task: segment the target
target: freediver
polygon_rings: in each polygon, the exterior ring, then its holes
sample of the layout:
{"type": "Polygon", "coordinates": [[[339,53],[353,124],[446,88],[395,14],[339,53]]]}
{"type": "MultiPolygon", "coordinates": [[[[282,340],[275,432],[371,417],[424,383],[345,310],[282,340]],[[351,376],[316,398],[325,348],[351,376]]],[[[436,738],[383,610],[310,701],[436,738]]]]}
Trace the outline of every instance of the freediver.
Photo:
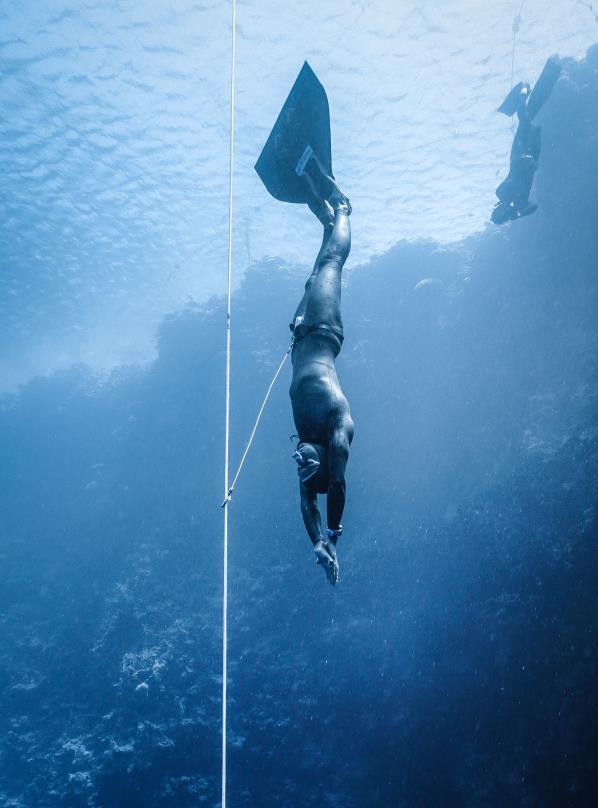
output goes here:
{"type": "Polygon", "coordinates": [[[323,567],[330,583],[336,585],[339,574],[337,542],[342,532],[341,524],[346,494],[345,471],[354,430],[348,402],[341,388],[335,365],[344,338],[340,304],[341,300],[341,274],[350,250],[351,238],[349,218],[351,207],[349,200],[340,190],[335,180],[327,174],[316,155],[312,154],[300,172],[307,182],[313,199],[307,204],[323,226],[323,239],[312,273],[305,286],[305,291],[290,325],[293,335],[292,361],[293,371],[290,395],[298,442],[294,457],[298,465],[301,511],[306,530],[313,544],[318,563],[323,567]],[[327,528],[324,533],[317,501],[317,494],[327,494],[327,528]]]}
{"type": "Polygon", "coordinates": [[[547,100],[560,74],[561,66],[558,57],[551,57],[547,62],[532,92],[528,83],[520,82],[512,89],[498,111],[508,116],[517,114],[518,124],[510,155],[510,165],[508,177],[497,187],[496,194],[499,200],[492,212],[490,220],[497,225],[529,215],[537,210],[537,205],[530,203],[529,198],[535,174],[538,167],[541,148],[541,128],[531,122],[547,100]]]}
{"type": "Polygon", "coordinates": [[[337,543],[342,531],[341,523],[345,504],[345,471],[354,429],[348,402],[341,388],[334,362],[343,344],[343,326],[341,314],[341,274],[351,247],[350,202],[335,182],[332,163],[330,115],[326,92],[309,64],[305,61],[255,165],[256,171],[269,193],[281,202],[307,205],[323,226],[323,238],[315,263],[290,327],[293,334],[291,349],[293,371],[290,395],[298,443],[293,456],[298,465],[301,511],[305,527],[314,547],[317,561],[324,569],[331,584],[336,585],[339,574],[337,543]],[[327,494],[327,526],[324,530],[317,500],[319,494],[327,494]]]}

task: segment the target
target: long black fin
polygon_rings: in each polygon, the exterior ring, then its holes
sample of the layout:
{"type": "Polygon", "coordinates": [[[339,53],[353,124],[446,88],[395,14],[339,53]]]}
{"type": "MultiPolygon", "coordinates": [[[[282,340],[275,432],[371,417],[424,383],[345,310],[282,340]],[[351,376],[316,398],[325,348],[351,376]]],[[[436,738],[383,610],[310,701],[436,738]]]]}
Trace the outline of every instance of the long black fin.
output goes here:
{"type": "Polygon", "coordinates": [[[269,193],[278,200],[297,203],[306,203],[313,200],[308,184],[301,175],[301,158],[308,154],[308,147],[314,152],[328,175],[333,176],[332,169],[330,121],[328,100],[324,88],[307,62],[305,62],[287,98],[255,166],[257,172],[269,193]]]}
{"type": "Polygon", "coordinates": [[[560,75],[562,69],[560,61],[557,56],[551,56],[547,61],[531,93],[527,106],[528,114],[532,120],[546,102],[551,94],[560,75]]]}

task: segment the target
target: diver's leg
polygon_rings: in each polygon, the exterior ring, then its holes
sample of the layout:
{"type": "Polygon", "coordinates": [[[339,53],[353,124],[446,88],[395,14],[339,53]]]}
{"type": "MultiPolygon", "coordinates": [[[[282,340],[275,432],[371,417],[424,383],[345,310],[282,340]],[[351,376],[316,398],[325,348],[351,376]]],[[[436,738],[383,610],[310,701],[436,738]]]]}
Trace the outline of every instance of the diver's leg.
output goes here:
{"type": "Polygon", "coordinates": [[[341,276],[343,267],[350,251],[351,239],[349,216],[343,206],[339,205],[336,211],[334,228],[323,248],[319,257],[319,266],[316,273],[311,277],[309,293],[305,297],[305,322],[309,324],[324,323],[342,331],[341,302],[341,276]]]}
{"type": "Polygon", "coordinates": [[[330,241],[334,233],[334,218],[327,226],[324,226],[323,231],[322,242],[313,266],[312,274],[310,278],[316,275],[322,262],[322,259],[326,252],[330,241]]]}
{"type": "Polygon", "coordinates": [[[349,254],[351,246],[351,231],[349,217],[350,208],[342,202],[339,201],[335,208],[335,213],[334,226],[328,237],[323,244],[321,254],[317,257],[322,264],[330,261],[336,261],[340,263],[342,268],[349,254]]]}
{"type": "Polygon", "coordinates": [[[518,126],[515,134],[511,151],[511,160],[516,159],[528,153],[529,149],[529,143],[531,128],[531,124],[526,110],[524,107],[518,114],[518,126]]]}
{"type": "Polygon", "coordinates": [[[313,195],[313,203],[309,204],[310,209],[324,225],[323,240],[310,277],[306,284],[304,294],[295,313],[294,324],[300,316],[307,324],[326,323],[342,330],[342,321],[340,311],[340,300],[341,292],[340,277],[342,269],[350,251],[351,241],[349,218],[351,207],[349,200],[341,191],[335,180],[327,175],[314,154],[303,173],[313,195]]]}
{"type": "Polygon", "coordinates": [[[301,300],[298,305],[293,318],[293,323],[295,323],[298,317],[304,317],[308,298],[310,293],[314,278],[317,274],[320,266],[322,257],[325,253],[327,245],[333,231],[332,225],[324,227],[321,247],[316,258],[312,272],[305,285],[305,290],[301,300]]]}
{"type": "Polygon", "coordinates": [[[512,180],[509,174],[506,179],[498,186],[495,193],[497,197],[501,202],[505,204],[509,204],[512,199],[512,180]]]}

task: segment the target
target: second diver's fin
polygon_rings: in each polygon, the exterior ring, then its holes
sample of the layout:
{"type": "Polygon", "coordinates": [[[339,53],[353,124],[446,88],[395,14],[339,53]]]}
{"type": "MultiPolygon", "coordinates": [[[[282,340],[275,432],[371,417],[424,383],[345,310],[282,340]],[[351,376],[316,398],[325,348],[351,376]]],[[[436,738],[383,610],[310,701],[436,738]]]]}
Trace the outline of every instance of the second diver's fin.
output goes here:
{"type": "Polygon", "coordinates": [[[551,56],[547,61],[539,77],[534,86],[528,101],[527,108],[530,119],[533,119],[549,98],[560,75],[562,68],[560,60],[558,56],[551,56]]]}
{"type": "Polygon", "coordinates": [[[330,118],[328,100],[324,88],[307,62],[305,62],[287,98],[255,166],[257,172],[269,193],[277,199],[285,202],[306,203],[313,200],[309,186],[302,174],[312,155],[316,155],[327,175],[333,177],[331,149],[330,118]]]}
{"type": "Polygon", "coordinates": [[[525,92],[529,92],[529,85],[522,82],[520,82],[512,88],[497,111],[510,117],[516,113],[519,107],[521,95],[525,92]]]}

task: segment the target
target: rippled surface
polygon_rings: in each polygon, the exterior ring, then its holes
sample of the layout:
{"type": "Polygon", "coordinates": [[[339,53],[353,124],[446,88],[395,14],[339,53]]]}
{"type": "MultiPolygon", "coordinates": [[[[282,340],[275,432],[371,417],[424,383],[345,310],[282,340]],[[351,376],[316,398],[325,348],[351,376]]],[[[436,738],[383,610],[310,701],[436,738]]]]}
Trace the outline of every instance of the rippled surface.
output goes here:
{"type": "MultiPolygon", "coordinates": [[[[314,560],[296,496],[288,365],[274,388],[230,509],[229,602],[229,803],[232,808],[388,808],[392,806],[589,806],[595,793],[596,565],[598,450],[598,185],[598,46],[583,60],[566,59],[562,77],[542,113],[543,151],[534,191],[540,209],[525,220],[481,233],[510,149],[509,123],[493,111],[510,83],[513,18],[521,5],[441,4],[414,11],[406,4],[239,4],[233,373],[231,463],[239,460],[259,402],[286,346],[288,314],[300,294],[318,234],[307,212],[271,201],[253,173],[253,161],[305,55],[328,87],[332,109],[337,174],[355,202],[354,245],[343,298],[346,338],[337,366],[357,426],[348,469],[339,586],[332,590],[314,560]]],[[[15,808],[195,808],[219,801],[222,595],[223,300],[182,308],[224,288],[227,206],[229,9],[226,5],[67,5],[63,3],[5,7],[0,14],[0,338],[3,388],[81,360],[89,364],[25,384],[20,396],[0,396],[0,805],[15,808]],[[98,386],[96,372],[151,359],[157,332],[157,361],[115,374],[98,386]]],[[[575,55],[596,32],[593,15],[584,3],[529,4],[523,10],[513,74],[534,77],[549,52],[575,55]]]]}
{"type": "MultiPolygon", "coordinates": [[[[84,361],[99,371],[152,358],[156,327],[167,313],[223,290],[226,256],[230,7],[218,2],[164,4],[48,2],[5,6],[0,14],[0,196],[2,211],[0,223],[2,388],[9,389],[33,375],[84,361]]],[[[598,27],[589,4],[578,2],[427,2],[292,2],[288,7],[273,0],[238,4],[235,195],[235,274],[267,255],[281,256],[290,263],[309,262],[318,236],[305,211],[270,200],[253,171],[253,164],[303,59],[307,57],[327,88],[331,106],[336,174],[355,202],[353,266],[407,237],[455,241],[484,227],[509,149],[510,123],[494,111],[510,85],[514,19],[523,5],[514,54],[515,76],[533,79],[550,53],[577,57],[598,37],[598,27]]]]}

